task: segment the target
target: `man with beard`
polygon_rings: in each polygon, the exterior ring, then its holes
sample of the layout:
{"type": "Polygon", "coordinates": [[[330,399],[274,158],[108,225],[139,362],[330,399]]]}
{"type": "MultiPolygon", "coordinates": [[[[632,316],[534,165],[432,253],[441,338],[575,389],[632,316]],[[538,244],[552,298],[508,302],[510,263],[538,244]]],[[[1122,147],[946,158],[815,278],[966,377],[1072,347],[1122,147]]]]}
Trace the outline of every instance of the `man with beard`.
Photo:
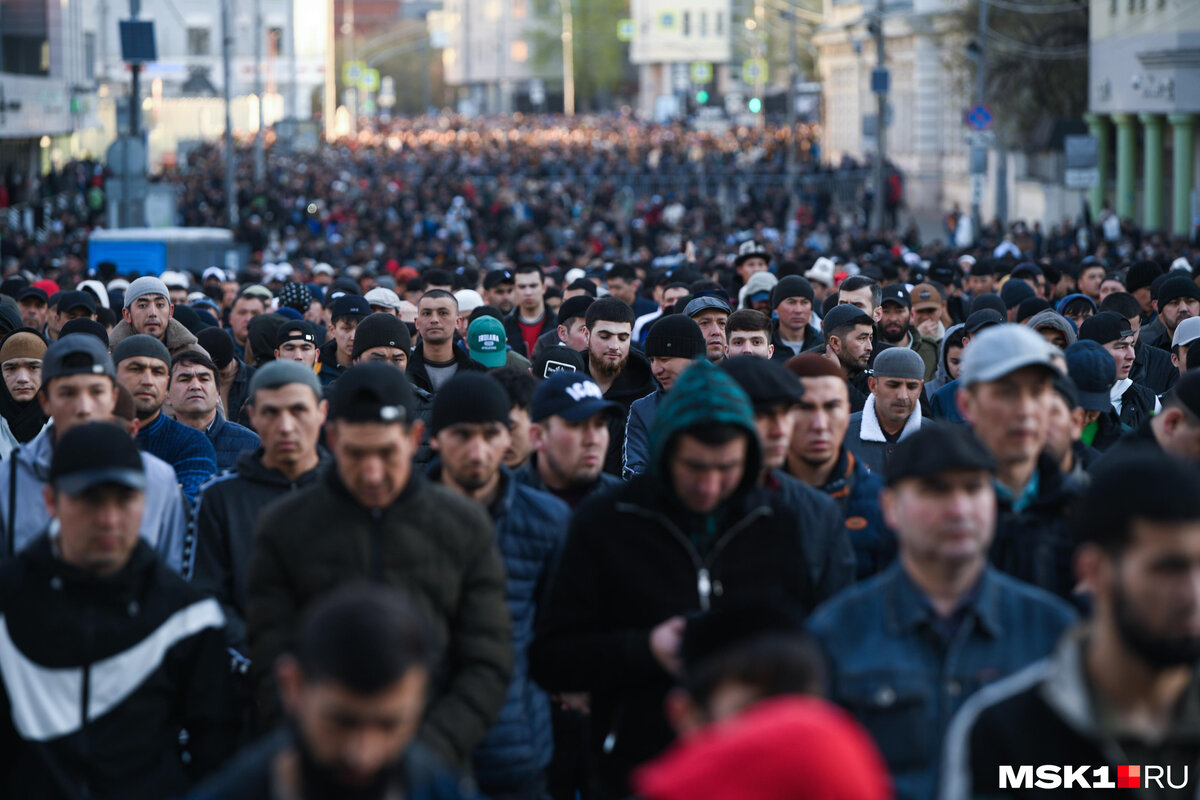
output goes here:
{"type": "Polygon", "coordinates": [[[899,443],[920,429],[923,422],[920,403],[925,365],[914,351],[897,348],[890,348],[880,353],[875,360],[873,375],[867,380],[871,393],[863,410],[851,415],[844,445],[873,472],[883,475],[887,464],[899,443]]]}
{"type": "Polygon", "coordinates": [[[49,313],[49,297],[45,290],[39,287],[28,286],[18,291],[16,297],[23,325],[40,332],[46,330],[49,313]]]}
{"type": "Polygon", "coordinates": [[[276,668],[281,696],[290,721],[277,732],[245,751],[216,776],[188,796],[192,800],[326,800],[384,800],[397,797],[430,800],[457,800],[476,796],[460,778],[448,770],[437,756],[416,740],[437,656],[430,626],[414,602],[395,589],[366,585],[342,588],[313,604],[292,653],[281,658],[276,668]]]}
{"type": "Polygon", "coordinates": [[[472,754],[473,771],[483,791],[494,800],[539,800],[545,795],[545,769],[550,762],[553,749],[550,702],[529,676],[527,650],[532,638],[540,590],[546,585],[561,548],[571,510],[554,496],[518,483],[501,462],[510,442],[508,426],[511,404],[503,387],[487,373],[464,373],[453,378],[434,401],[431,423],[432,443],[440,458],[428,471],[432,480],[484,506],[495,524],[497,544],[505,564],[507,604],[512,618],[513,676],[498,720],[472,754]]]}
{"type": "Polygon", "coordinates": [[[869,374],[868,366],[873,350],[874,321],[866,312],[854,305],[843,304],[832,309],[823,321],[823,328],[826,357],[838,363],[846,373],[846,379],[850,392],[850,407],[852,412],[861,411],[865,405],[869,390],[868,380],[869,374]]]}
{"type": "Polygon", "coordinates": [[[640,353],[631,352],[632,327],[635,317],[632,308],[616,298],[602,298],[589,306],[586,317],[588,333],[588,347],[585,372],[599,387],[605,399],[617,403],[623,410],[622,418],[610,422],[610,439],[604,465],[604,472],[615,475],[621,475],[624,438],[624,420],[633,402],[653,392],[655,387],[649,363],[640,353]]]}
{"type": "MultiPolygon", "coordinates": [[[[1139,776],[1120,764],[1159,765],[1169,786],[1182,787],[1186,771],[1193,781],[1200,755],[1197,665],[1200,652],[1200,473],[1194,465],[1157,452],[1130,453],[1098,467],[1071,526],[1078,549],[1075,556],[1076,573],[1092,597],[1092,616],[1088,625],[1064,635],[1052,657],[975,695],[964,706],[947,735],[941,796],[947,800],[992,796],[1023,800],[1045,794],[1032,788],[998,789],[1003,765],[1090,765],[1086,774],[1094,790],[1063,793],[1069,797],[1111,796],[1097,791],[1098,769],[1107,764],[1109,789],[1132,786],[1150,789],[1149,767],[1139,776]]],[[[1165,793],[1161,787],[1152,797],[1185,796],[1189,792],[1165,793]]]]}
{"type": "Polygon", "coordinates": [[[487,305],[497,308],[504,315],[509,315],[514,307],[515,278],[512,272],[507,269],[490,270],[483,279],[484,297],[487,305]]]}
{"type": "Polygon", "coordinates": [[[6,458],[19,445],[31,441],[45,426],[48,419],[36,397],[41,386],[41,372],[42,360],[47,346],[45,341],[33,328],[21,328],[7,335],[0,343],[0,371],[3,377],[3,385],[0,389],[0,458],[6,458]]]}
{"type": "MultiPolygon", "coordinates": [[[[941,741],[955,711],[976,687],[1017,672],[1047,654],[1074,616],[1069,606],[1047,593],[1002,574],[988,563],[988,549],[995,531],[996,497],[991,483],[996,460],[968,430],[960,426],[926,427],[899,444],[887,471],[887,486],[880,499],[889,526],[897,532],[900,558],[876,579],[854,586],[815,611],[808,628],[829,655],[832,699],[850,711],[871,733],[891,771],[898,800],[926,800],[935,796],[941,741]]],[[[1044,763],[1042,759],[999,763],[1044,763]]]]}
{"type": "Polygon", "coordinates": [[[890,347],[896,347],[910,349],[918,354],[924,362],[924,380],[930,380],[936,373],[940,347],[934,338],[923,335],[912,323],[912,301],[909,292],[901,284],[893,284],[883,287],[882,292],[880,318],[878,323],[879,345],[880,350],[890,347]]]}
{"type": "Polygon", "coordinates": [[[1160,348],[1170,353],[1173,335],[1179,323],[1188,318],[1200,316],[1200,289],[1193,281],[1190,275],[1172,275],[1164,280],[1159,288],[1157,299],[1158,317],[1141,328],[1140,337],[1142,344],[1160,348]]]}

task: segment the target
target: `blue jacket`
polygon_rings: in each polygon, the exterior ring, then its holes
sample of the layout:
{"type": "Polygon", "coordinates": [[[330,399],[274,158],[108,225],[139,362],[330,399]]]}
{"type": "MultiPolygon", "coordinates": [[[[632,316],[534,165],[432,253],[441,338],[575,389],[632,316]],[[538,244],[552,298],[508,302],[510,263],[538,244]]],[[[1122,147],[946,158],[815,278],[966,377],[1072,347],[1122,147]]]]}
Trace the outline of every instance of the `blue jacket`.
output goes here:
{"type": "Polygon", "coordinates": [[[856,579],[860,580],[880,572],[894,560],[896,552],[896,537],[884,521],[879,501],[879,493],[885,488],[882,477],[873,473],[844,446],[829,481],[819,488],[838,504],[855,554],[856,579]]]}
{"type": "MultiPolygon", "coordinates": [[[[549,698],[533,681],[529,673],[528,649],[532,641],[538,600],[545,589],[566,537],[566,528],[571,512],[565,503],[549,494],[535,490],[518,482],[511,472],[502,467],[502,487],[497,500],[487,509],[495,524],[498,546],[505,565],[506,578],[506,599],[512,619],[513,671],[501,715],[472,754],[475,775],[485,795],[497,795],[522,785],[540,774],[554,755],[549,698]]],[[[440,478],[441,464],[437,459],[428,469],[434,481],[440,478]]]]}
{"type": "Polygon", "coordinates": [[[625,438],[623,460],[622,479],[627,480],[646,471],[648,465],[649,453],[648,439],[650,429],[653,425],[658,405],[663,393],[661,388],[631,403],[625,429],[625,438]]]}
{"type": "Polygon", "coordinates": [[[1070,607],[1052,595],[987,567],[976,589],[961,603],[957,626],[945,626],[898,562],[883,573],[834,597],[809,617],[809,629],[830,658],[831,699],[848,709],[867,728],[883,755],[892,774],[898,800],[926,800],[935,796],[941,744],[950,720],[966,699],[983,686],[1014,673],[1047,655],[1075,616],[1070,607]]]}
{"type": "Polygon", "coordinates": [[[252,430],[236,423],[227,421],[223,415],[218,411],[214,420],[205,432],[216,453],[218,472],[222,474],[234,468],[241,453],[245,451],[255,451],[262,445],[258,435],[252,430]]]}
{"type": "Polygon", "coordinates": [[[204,434],[173,419],[160,412],[157,418],[138,432],[137,441],[139,448],[167,462],[174,468],[177,479],[189,501],[194,503],[201,486],[217,474],[216,452],[204,434]]]}
{"type": "Polygon", "coordinates": [[[930,403],[933,418],[962,424],[966,422],[959,411],[956,401],[956,395],[960,384],[957,379],[947,383],[936,390],[930,399],[930,403]]]}

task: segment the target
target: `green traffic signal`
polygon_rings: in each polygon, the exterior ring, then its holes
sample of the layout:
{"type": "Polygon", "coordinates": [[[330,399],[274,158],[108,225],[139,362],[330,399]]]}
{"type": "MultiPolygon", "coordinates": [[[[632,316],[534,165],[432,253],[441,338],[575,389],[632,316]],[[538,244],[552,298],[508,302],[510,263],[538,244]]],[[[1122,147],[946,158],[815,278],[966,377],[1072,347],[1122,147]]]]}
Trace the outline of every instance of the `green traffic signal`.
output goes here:
{"type": "Polygon", "coordinates": [[[749,101],[748,106],[750,112],[756,114],[762,110],[762,103],[760,99],[756,97],[752,97],[749,101]]]}
{"type": "Polygon", "coordinates": [[[697,104],[702,105],[707,104],[709,97],[708,91],[701,90],[696,93],[696,100],[697,104]]]}

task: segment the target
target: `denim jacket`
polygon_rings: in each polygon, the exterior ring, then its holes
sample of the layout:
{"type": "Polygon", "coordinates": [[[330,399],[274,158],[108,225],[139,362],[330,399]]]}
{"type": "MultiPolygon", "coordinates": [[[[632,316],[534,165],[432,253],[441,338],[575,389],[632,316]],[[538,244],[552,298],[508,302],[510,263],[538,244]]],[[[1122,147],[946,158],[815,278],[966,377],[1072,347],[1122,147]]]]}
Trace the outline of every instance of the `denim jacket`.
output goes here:
{"type": "Polygon", "coordinates": [[[935,795],[942,739],[951,718],[969,696],[983,686],[1004,677],[1047,655],[1075,616],[1071,608],[1059,599],[987,566],[978,585],[955,614],[957,625],[946,626],[897,561],[881,574],[832,598],[812,615],[808,626],[831,660],[831,698],[849,710],[869,730],[893,774],[897,800],[927,800],[935,795]]]}

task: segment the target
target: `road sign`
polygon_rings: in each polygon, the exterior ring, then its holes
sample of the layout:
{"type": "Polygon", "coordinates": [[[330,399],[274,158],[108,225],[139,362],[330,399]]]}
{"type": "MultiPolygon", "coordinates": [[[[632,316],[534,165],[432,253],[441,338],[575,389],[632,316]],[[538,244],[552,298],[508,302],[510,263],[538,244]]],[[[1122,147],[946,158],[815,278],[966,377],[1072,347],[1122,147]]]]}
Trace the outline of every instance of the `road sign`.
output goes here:
{"type": "Polygon", "coordinates": [[[742,76],[743,82],[748,84],[767,83],[769,74],[768,64],[765,59],[748,59],[743,62],[742,69],[742,76]]]}
{"type": "Polygon", "coordinates": [[[713,66],[711,62],[705,61],[697,61],[691,63],[690,72],[690,76],[692,83],[699,84],[706,84],[711,82],[713,77],[713,66]]]}
{"type": "Polygon", "coordinates": [[[665,31],[671,31],[675,29],[678,18],[676,12],[672,11],[661,11],[657,18],[658,26],[665,31]]]}
{"type": "Polygon", "coordinates": [[[979,131],[984,131],[991,128],[994,120],[993,114],[990,108],[984,104],[978,104],[967,112],[965,116],[965,120],[968,126],[974,130],[979,131]]]}
{"type": "Polygon", "coordinates": [[[630,18],[623,18],[618,20],[617,25],[617,39],[622,42],[629,42],[633,40],[635,31],[634,24],[634,20],[630,18]]]}
{"type": "Polygon", "coordinates": [[[371,92],[377,92],[380,87],[380,73],[378,69],[371,68],[362,71],[360,78],[359,85],[364,91],[371,92]]]}
{"type": "Polygon", "coordinates": [[[344,64],[342,73],[343,83],[352,86],[357,86],[362,78],[362,74],[366,69],[366,64],[361,61],[351,61],[344,64]]]}
{"type": "Polygon", "coordinates": [[[1069,135],[1064,137],[1064,150],[1065,162],[1064,183],[1068,188],[1087,189],[1099,184],[1099,164],[1098,141],[1096,137],[1089,135],[1069,135]]]}
{"type": "Polygon", "coordinates": [[[687,92],[690,88],[690,82],[688,66],[684,63],[674,63],[671,70],[673,87],[676,92],[687,92]]]}
{"type": "Polygon", "coordinates": [[[877,94],[886,94],[889,90],[890,76],[889,71],[885,68],[876,68],[872,70],[871,79],[871,92],[877,94]]]}
{"type": "Polygon", "coordinates": [[[964,137],[964,141],[967,147],[989,148],[993,146],[995,142],[995,135],[994,131],[980,131],[968,130],[964,137]]]}
{"type": "Polygon", "coordinates": [[[394,108],[396,100],[394,89],[394,79],[390,76],[384,76],[381,80],[379,95],[378,100],[380,106],[386,109],[394,108]]]}
{"type": "Polygon", "coordinates": [[[546,101],[544,82],[540,79],[534,78],[529,81],[528,88],[530,101],[535,105],[540,105],[546,101]]]}

